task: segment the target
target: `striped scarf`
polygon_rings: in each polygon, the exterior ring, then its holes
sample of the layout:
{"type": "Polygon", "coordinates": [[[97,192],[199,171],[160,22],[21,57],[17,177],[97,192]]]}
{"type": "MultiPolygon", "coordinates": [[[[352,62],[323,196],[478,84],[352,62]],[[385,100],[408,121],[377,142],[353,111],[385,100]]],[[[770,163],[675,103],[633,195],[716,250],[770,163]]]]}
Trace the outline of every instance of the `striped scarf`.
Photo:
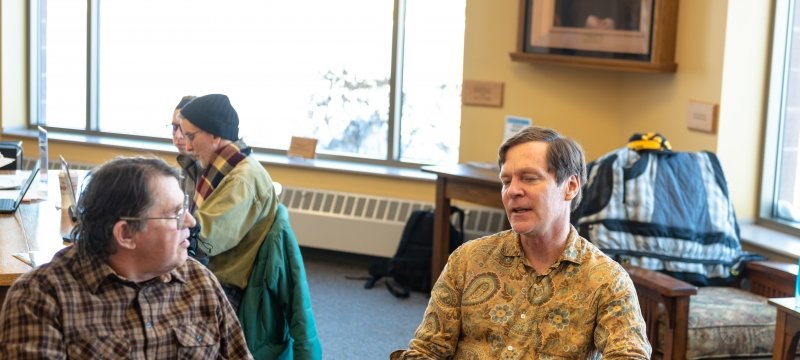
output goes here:
{"type": "Polygon", "coordinates": [[[197,181],[196,191],[191,209],[192,213],[201,206],[204,200],[208,198],[223,179],[238,163],[242,161],[250,154],[251,150],[243,141],[239,140],[224,146],[217,150],[217,156],[210,165],[204,171],[202,175],[197,181]]]}

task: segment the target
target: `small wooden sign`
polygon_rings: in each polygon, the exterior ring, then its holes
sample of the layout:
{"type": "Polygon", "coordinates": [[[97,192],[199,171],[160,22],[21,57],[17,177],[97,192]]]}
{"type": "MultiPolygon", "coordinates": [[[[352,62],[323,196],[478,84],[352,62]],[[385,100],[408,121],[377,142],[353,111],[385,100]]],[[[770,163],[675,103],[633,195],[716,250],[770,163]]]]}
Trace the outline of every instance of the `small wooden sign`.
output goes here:
{"type": "Polygon", "coordinates": [[[291,157],[292,156],[301,157],[309,159],[314,159],[316,151],[317,139],[311,138],[300,137],[292,136],[290,146],[286,154],[291,157]]]}
{"type": "Polygon", "coordinates": [[[499,82],[468,80],[464,80],[462,86],[462,104],[467,105],[475,105],[484,106],[501,107],[503,103],[503,95],[504,83],[499,82]]]}
{"type": "Polygon", "coordinates": [[[718,107],[717,104],[690,100],[688,108],[687,123],[689,129],[714,134],[716,129],[718,107]]]}

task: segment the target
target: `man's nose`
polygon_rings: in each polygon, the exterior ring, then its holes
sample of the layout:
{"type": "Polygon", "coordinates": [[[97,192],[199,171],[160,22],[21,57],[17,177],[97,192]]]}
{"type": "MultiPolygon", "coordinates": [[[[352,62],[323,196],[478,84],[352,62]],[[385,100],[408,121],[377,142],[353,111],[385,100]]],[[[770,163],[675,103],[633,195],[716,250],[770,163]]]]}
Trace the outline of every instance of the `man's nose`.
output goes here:
{"type": "Polygon", "coordinates": [[[523,193],[519,180],[515,179],[511,179],[506,186],[506,193],[510,196],[515,196],[519,195],[523,193]]]}
{"type": "Polygon", "coordinates": [[[191,228],[195,226],[196,224],[196,220],[188,211],[183,214],[187,217],[184,221],[184,226],[188,228],[191,228]]]}

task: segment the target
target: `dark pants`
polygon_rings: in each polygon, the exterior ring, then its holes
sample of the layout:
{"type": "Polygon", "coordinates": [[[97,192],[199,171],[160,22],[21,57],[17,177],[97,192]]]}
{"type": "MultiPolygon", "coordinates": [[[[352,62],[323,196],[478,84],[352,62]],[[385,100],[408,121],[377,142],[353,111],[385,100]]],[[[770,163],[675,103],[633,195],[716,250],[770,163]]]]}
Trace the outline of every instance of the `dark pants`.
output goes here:
{"type": "Polygon", "coordinates": [[[243,290],[235,286],[222,284],[222,287],[228,300],[232,307],[235,313],[238,315],[240,305],[243,294],[243,290]]]}

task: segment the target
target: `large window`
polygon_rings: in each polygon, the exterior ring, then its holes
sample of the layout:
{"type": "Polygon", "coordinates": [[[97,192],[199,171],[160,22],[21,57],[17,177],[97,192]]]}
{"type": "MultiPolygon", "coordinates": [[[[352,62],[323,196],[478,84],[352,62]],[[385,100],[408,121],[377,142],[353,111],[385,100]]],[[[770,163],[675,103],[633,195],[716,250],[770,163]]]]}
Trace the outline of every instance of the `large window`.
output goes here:
{"type": "Polygon", "coordinates": [[[454,163],[458,159],[465,0],[321,0],[299,1],[256,0],[104,0],[32,0],[33,32],[39,43],[32,47],[33,120],[52,128],[125,136],[169,139],[168,123],[175,105],[182,95],[227,94],[240,116],[240,134],[249,145],[269,151],[287,150],[292,135],[318,138],[318,154],[389,163],[454,163]]]}
{"type": "Polygon", "coordinates": [[[800,8],[795,0],[777,0],[776,4],[774,33],[767,123],[765,134],[764,167],[762,177],[762,185],[760,214],[761,220],[790,229],[800,234],[800,170],[798,152],[800,141],[800,8]]]}

